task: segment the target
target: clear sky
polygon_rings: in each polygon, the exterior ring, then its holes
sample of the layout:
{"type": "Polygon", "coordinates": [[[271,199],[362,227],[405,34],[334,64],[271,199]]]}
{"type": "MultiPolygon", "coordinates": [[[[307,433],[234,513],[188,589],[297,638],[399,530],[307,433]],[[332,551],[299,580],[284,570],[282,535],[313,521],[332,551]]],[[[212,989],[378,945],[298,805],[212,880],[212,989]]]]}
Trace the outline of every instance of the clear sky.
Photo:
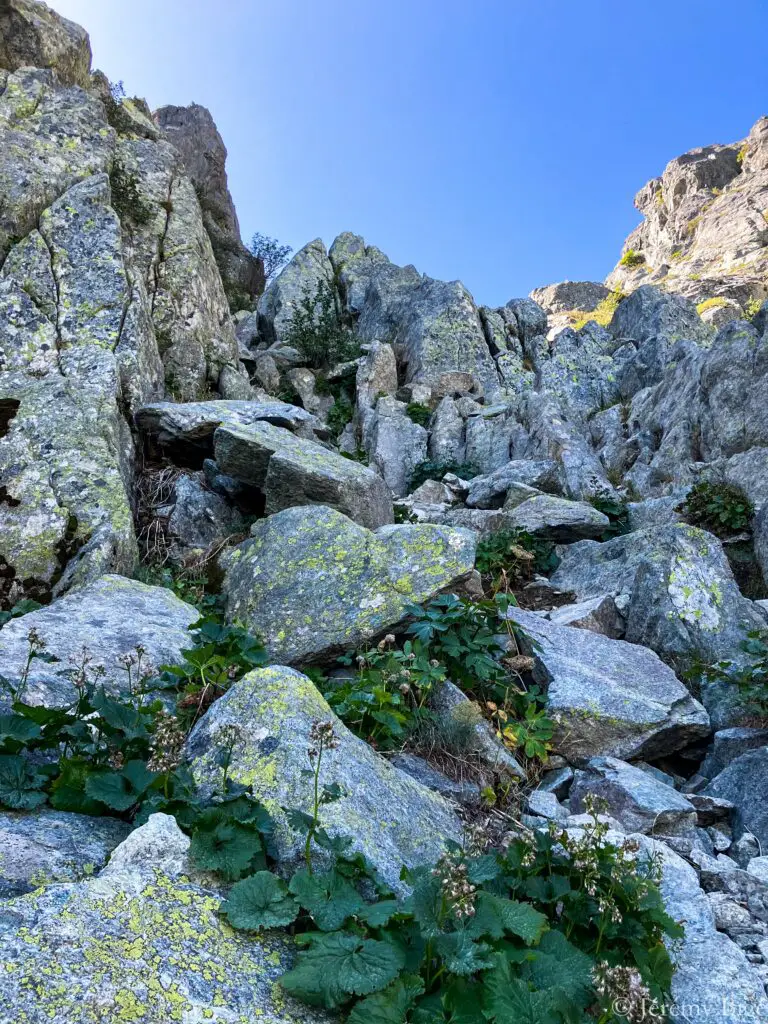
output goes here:
{"type": "Polygon", "coordinates": [[[616,262],[624,236],[639,222],[632,197],[669,159],[694,146],[740,139],[768,108],[768,0],[650,0],[620,3],[604,0],[48,0],[58,11],[84,25],[91,34],[95,65],[153,106],[197,102],[210,108],[229,150],[228,176],[246,241],[257,229],[299,247],[318,235],[329,244],[342,229],[358,232],[399,263],[410,263],[434,277],[463,280],[479,302],[498,305],[537,286],[565,279],[602,279],[616,262]]]}

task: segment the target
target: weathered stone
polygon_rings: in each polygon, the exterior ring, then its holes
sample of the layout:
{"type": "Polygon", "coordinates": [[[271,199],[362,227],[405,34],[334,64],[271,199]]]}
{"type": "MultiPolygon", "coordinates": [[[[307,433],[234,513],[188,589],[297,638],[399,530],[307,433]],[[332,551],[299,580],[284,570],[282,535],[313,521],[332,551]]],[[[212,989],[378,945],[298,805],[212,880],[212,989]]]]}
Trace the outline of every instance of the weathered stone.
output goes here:
{"type": "Polygon", "coordinates": [[[671,670],[653,653],[638,646],[607,638],[583,629],[559,626],[532,613],[511,607],[508,616],[524,630],[523,647],[536,658],[535,676],[546,688],[549,713],[556,723],[555,749],[571,760],[581,761],[599,755],[627,758],[653,757],[674,751],[709,733],[708,717],[704,709],[687,691],[671,670]]]}
{"type": "Polygon", "coordinates": [[[565,822],[569,817],[569,810],[562,806],[553,792],[538,789],[530,793],[526,801],[528,810],[530,813],[559,822],[565,822]]]}
{"type": "Polygon", "coordinates": [[[0,659],[3,675],[15,686],[19,685],[29,652],[28,633],[34,628],[45,644],[48,653],[59,660],[50,664],[35,658],[31,663],[25,695],[28,702],[56,705],[67,702],[74,692],[73,685],[64,674],[81,663],[84,646],[93,662],[103,664],[105,673],[100,681],[108,691],[129,690],[126,669],[118,662],[119,656],[135,652],[138,645],[145,647],[144,668],[176,663],[182,649],[190,646],[189,626],[199,618],[199,612],[165,588],[150,586],[112,574],[70,593],[45,607],[9,621],[0,631],[0,659]]]}
{"type": "Polygon", "coordinates": [[[688,801],[696,808],[698,823],[701,826],[713,825],[719,822],[729,822],[734,805],[730,801],[700,794],[688,794],[688,801]]]}
{"type": "Polygon", "coordinates": [[[97,818],[45,809],[28,813],[0,812],[0,900],[16,896],[56,882],[71,882],[93,874],[103,867],[114,847],[123,841],[132,828],[127,823],[108,817],[97,818]]]}
{"type": "Polygon", "coordinates": [[[480,803],[481,795],[480,787],[477,783],[466,781],[455,781],[435,769],[424,759],[413,754],[403,752],[390,757],[390,763],[413,778],[422,785],[438,793],[442,796],[463,805],[474,806],[480,803]]]}
{"type": "Polygon", "coordinates": [[[262,490],[266,500],[265,512],[268,516],[293,506],[318,504],[337,509],[361,525],[374,529],[393,521],[392,503],[385,483],[373,470],[304,438],[297,437],[289,431],[264,421],[242,427],[222,426],[214,434],[214,451],[216,463],[225,474],[262,490]]]}
{"type": "Polygon", "coordinates": [[[423,602],[442,590],[459,583],[474,570],[474,535],[466,531],[428,525],[386,526],[372,533],[334,510],[319,506],[287,509],[254,524],[251,538],[227,554],[224,590],[227,596],[227,615],[232,619],[241,619],[262,636],[273,659],[293,664],[353,648],[403,619],[407,605],[423,602]]]}
{"type": "Polygon", "coordinates": [[[465,503],[471,508],[498,508],[503,506],[505,497],[509,490],[519,484],[541,489],[554,489],[557,485],[556,464],[550,460],[529,461],[525,460],[511,460],[489,475],[475,477],[469,483],[469,492],[465,503]]]}
{"type": "Polygon", "coordinates": [[[564,543],[586,538],[599,537],[610,525],[609,518],[587,503],[571,501],[551,495],[541,494],[530,498],[515,506],[509,513],[508,520],[511,527],[538,536],[564,543]]]}
{"type": "Polygon", "coordinates": [[[625,622],[618,610],[614,600],[609,594],[574,604],[561,606],[552,610],[549,614],[549,619],[557,625],[586,629],[613,639],[622,639],[625,631],[625,622]]]}
{"type": "Polygon", "coordinates": [[[538,790],[552,793],[560,800],[567,799],[574,777],[574,771],[568,766],[545,772],[539,785],[538,790]]]}
{"type": "Polygon", "coordinates": [[[761,857],[752,858],[747,865],[747,872],[754,875],[758,880],[768,885],[768,856],[759,856],[761,857]]]}
{"type": "Polygon", "coordinates": [[[186,107],[164,106],[155,111],[155,118],[168,140],[182,155],[185,170],[194,185],[201,208],[205,227],[210,238],[225,290],[233,303],[251,303],[264,291],[264,268],[261,260],[254,256],[242,243],[237,215],[228,187],[226,168],[227,150],[208,109],[195,103],[186,107]]]}
{"type": "Polygon", "coordinates": [[[63,84],[87,87],[90,73],[91,49],[87,33],[78,25],[62,17],[46,5],[35,0],[8,0],[0,11],[0,67],[12,71],[23,67],[54,68],[63,84]]]}
{"type": "Polygon", "coordinates": [[[319,287],[333,288],[333,270],[325,247],[321,239],[315,239],[295,254],[289,263],[269,285],[259,301],[259,335],[268,342],[282,344],[287,341],[292,318],[305,298],[314,299],[319,287]]]}
{"type": "Polygon", "coordinates": [[[736,758],[719,774],[714,778],[705,791],[706,795],[728,800],[736,806],[735,823],[739,831],[749,831],[756,837],[764,850],[768,850],[768,803],[763,799],[755,799],[756,795],[768,792],[768,745],[747,752],[736,758]]]}
{"type": "Polygon", "coordinates": [[[427,459],[427,432],[425,428],[411,420],[406,413],[406,405],[391,398],[383,397],[378,400],[366,439],[364,433],[364,441],[370,464],[376,466],[395,497],[407,494],[413,472],[420,463],[427,459]]]}
{"type": "Polygon", "coordinates": [[[661,835],[691,832],[696,824],[696,810],[686,797],[637,768],[613,757],[598,757],[588,761],[583,772],[577,772],[570,794],[570,806],[575,813],[585,810],[585,799],[590,794],[608,801],[607,812],[621,823],[625,830],[661,835]]]}
{"type": "Polygon", "coordinates": [[[241,514],[219,495],[203,486],[197,477],[183,474],[175,483],[173,508],[168,518],[168,533],[171,541],[170,556],[174,562],[183,564],[200,556],[233,535],[244,532],[245,523],[241,514]]]}
{"type": "Polygon", "coordinates": [[[392,886],[401,889],[400,876],[402,865],[430,864],[439,857],[447,840],[456,840],[461,834],[461,825],[450,807],[442,798],[390,764],[340,723],[310,679],[293,670],[280,665],[253,671],[235,684],[200,720],[189,737],[186,750],[194,776],[203,787],[217,789],[221,774],[217,733],[225,725],[235,725],[240,731],[240,741],[233,754],[229,776],[251,787],[275,818],[277,826],[273,838],[274,854],[283,865],[301,860],[305,841],[287,822],[283,808],[311,809],[312,788],[303,773],[309,766],[307,755],[312,725],[315,721],[332,721],[340,747],[324,754],[321,764],[320,786],[339,785],[345,793],[340,799],[322,806],[321,823],[332,835],[351,836],[355,849],[362,851],[392,886]]]}
{"type": "Polygon", "coordinates": [[[190,881],[187,854],[189,840],[170,817],[155,815],[116,849],[108,866],[98,877],[83,882],[51,886],[5,903],[0,937],[0,957],[6,968],[0,981],[0,1005],[13,1008],[14,1021],[60,1020],[72,1024],[91,1024],[98,1019],[153,1024],[175,1018],[224,1024],[237,1020],[258,1020],[275,1024],[322,1024],[331,1020],[324,1012],[299,1004],[283,994],[276,983],[293,962],[293,940],[275,936],[257,938],[234,931],[219,915],[220,896],[190,881]],[[39,985],[55,963],[56,981],[39,985]]]}

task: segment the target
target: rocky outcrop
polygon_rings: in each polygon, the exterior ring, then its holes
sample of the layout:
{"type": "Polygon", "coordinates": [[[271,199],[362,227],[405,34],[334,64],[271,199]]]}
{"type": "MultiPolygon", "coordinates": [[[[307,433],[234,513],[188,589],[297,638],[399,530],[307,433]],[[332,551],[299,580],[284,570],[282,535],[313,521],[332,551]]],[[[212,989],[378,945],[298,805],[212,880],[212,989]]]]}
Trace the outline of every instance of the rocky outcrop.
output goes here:
{"type": "Polygon", "coordinates": [[[23,67],[51,68],[55,70],[60,81],[67,85],[88,86],[91,62],[91,48],[87,33],[78,25],[62,17],[46,5],[35,0],[6,0],[0,9],[0,67],[14,72],[23,67]]]}
{"type": "Polygon", "coordinates": [[[155,111],[155,119],[169,141],[182,155],[185,170],[195,189],[225,289],[231,305],[253,304],[264,289],[264,268],[261,260],[254,256],[241,241],[239,223],[227,182],[226,165],[227,152],[222,139],[208,109],[196,103],[186,107],[164,106],[155,111]]]}
{"type": "Polygon", "coordinates": [[[0,980],[0,1006],[12,1007],[15,1020],[64,1019],[70,1024],[89,1024],[99,1016],[150,1024],[180,1016],[225,1024],[236,1014],[240,1020],[261,1019],[279,1024],[326,1024],[329,1016],[293,1002],[275,984],[293,962],[293,941],[275,936],[258,939],[232,930],[219,915],[220,896],[190,881],[187,854],[190,842],[170,816],[155,815],[116,849],[106,869],[96,878],[41,889],[6,903],[0,941],[0,956],[6,968],[0,980]],[[55,962],[56,983],[38,984],[55,962]]]}
{"type": "Polygon", "coordinates": [[[737,316],[752,304],[762,302],[768,295],[766,282],[768,233],[765,211],[768,206],[768,118],[759,119],[745,140],[727,145],[711,145],[695,149],[669,162],[662,175],[646,184],[635,196],[635,204],[644,220],[626,240],[620,261],[605,282],[609,287],[629,292],[648,282],[681,294],[702,305],[702,313],[722,307],[734,309],[737,316]]]}
{"type": "Polygon", "coordinates": [[[358,646],[404,619],[408,605],[425,601],[438,592],[461,583],[474,569],[474,535],[468,531],[428,525],[386,526],[372,533],[340,513],[322,506],[288,509],[254,524],[250,538],[226,556],[224,589],[229,619],[241,620],[262,637],[273,660],[290,664],[304,663],[358,646]]]}
{"type": "Polygon", "coordinates": [[[191,770],[202,787],[216,787],[221,774],[217,736],[223,725],[235,725],[240,731],[240,741],[229,770],[233,779],[249,786],[276,820],[274,856],[284,865],[297,864],[303,856],[304,837],[289,825],[284,807],[311,811],[311,788],[304,777],[312,723],[332,721],[340,747],[326,753],[321,765],[320,786],[340,785],[343,796],[323,807],[321,822],[331,835],[353,837],[353,844],[395,889],[402,889],[400,874],[403,863],[412,867],[438,859],[447,842],[459,840],[462,830],[457,816],[443,799],[389,763],[344,726],[309,679],[288,667],[275,666],[254,671],[243,678],[203,717],[190,736],[186,747],[191,770]]]}

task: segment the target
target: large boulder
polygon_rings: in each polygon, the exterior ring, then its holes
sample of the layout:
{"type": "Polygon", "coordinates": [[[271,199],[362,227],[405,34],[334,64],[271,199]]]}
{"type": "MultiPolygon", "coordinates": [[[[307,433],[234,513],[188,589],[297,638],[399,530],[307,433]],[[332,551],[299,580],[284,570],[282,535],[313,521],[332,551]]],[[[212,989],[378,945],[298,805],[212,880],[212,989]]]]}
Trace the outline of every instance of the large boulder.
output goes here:
{"type": "Polygon", "coordinates": [[[284,269],[269,285],[259,301],[258,308],[260,337],[271,343],[283,344],[287,342],[292,318],[305,299],[313,300],[319,288],[334,289],[334,273],[324,244],[321,239],[315,239],[296,253],[284,269]]]}
{"type": "Polygon", "coordinates": [[[225,290],[232,305],[251,304],[264,290],[264,269],[262,261],[253,255],[241,241],[239,223],[228,185],[226,170],[227,150],[210,113],[207,108],[194,103],[185,107],[169,105],[159,108],[153,115],[169,141],[182,155],[185,170],[194,185],[201,208],[204,224],[209,236],[225,290]]]}
{"type": "Polygon", "coordinates": [[[536,659],[535,677],[546,687],[548,713],[556,721],[555,749],[572,761],[582,761],[602,754],[624,759],[653,758],[679,749],[709,734],[709,721],[706,711],[688,692],[669,667],[650,651],[640,646],[608,638],[583,629],[557,625],[529,612],[512,607],[508,617],[524,630],[523,645],[536,659]]]}
{"type": "Polygon", "coordinates": [[[508,523],[510,528],[520,530],[532,535],[550,539],[565,544],[579,539],[600,537],[610,525],[608,517],[586,502],[576,502],[546,494],[531,497],[517,505],[508,514],[508,523]]]}
{"type": "Polygon", "coordinates": [[[147,1024],[178,1020],[231,1024],[234,1020],[282,1024],[323,1024],[331,1019],[322,1012],[292,1001],[276,984],[293,962],[293,940],[273,935],[258,938],[234,931],[219,915],[220,896],[190,881],[187,853],[190,841],[168,815],[155,815],[116,849],[106,869],[97,877],[82,882],[51,886],[6,902],[0,932],[0,957],[5,967],[0,978],[0,1007],[12,1009],[13,1022],[61,1021],[70,1024],[90,1024],[97,1019],[147,1024]]]}
{"type": "Polygon", "coordinates": [[[62,17],[44,3],[33,0],[7,0],[0,8],[0,68],[12,71],[25,67],[52,68],[64,84],[86,87],[89,81],[91,58],[91,48],[87,33],[78,25],[62,17]]]}
{"type": "Polygon", "coordinates": [[[294,670],[279,665],[253,671],[235,684],[203,717],[190,735],[186,749],[191,769],[199,785],[216,789],[221,778],[219,733],[222,727],[234,725],[240,733],[230,766],[230,777],[251,787],[277,821],[272,852],[282,865],[295,864],[303,857],[304,837],[290,826],[284,808],[312,811],[312,784],[304,773],[310,768],[307,756],[313,722],[332,721],[340,746],[322,755],[320,786],[340,785],[343,796],[321,808],[321,823],[332,835],[352,837],[354,848],[362,852],[390,884],[399,890],[401,868],[433,863],[445,849],[446,841],[459,839],[462,829],[456,814],[441,797],[392,765],[342,725],[311,681],[294,670]]]}
{"type": "Polygon", "coordinates": [[[266,422],[257,422],[245,427],[219,427],[214,434],[214,452],[216,463],[223,473],[263,491],[266,502],[265,511],[267,516],[293,506],[320,504],[335,508],[363,526],[373,529],[393,522],[392,500],[384,480],[373,470],[326,448],[315,442],[296,436],[289,431],[266,422]]]}
{"type": "Polygon", "coordinates": [[[585,808],[585,800],[591,794],[607,801],[607,812],[627,830],[660,835],[671,835],[693,831],[697,823],[696,808],[687,798],[649,773],[614,757],[597,757],[587,761],[584,771],[578,771],[570,794],[570,806],[573,813],[581,813],[585,808]]]}
{"type": "Polygon", "coordinates": [[[424,602],[439,592],[464,581],[474,568],[475,535],[465,530],[429,525],[386,526],[372,533],[331,508],[317,506],[288,509],[253,524],[250,538],[226,556],[224,585],[228,618],[242,620],[263,639],[272,658],[290,665],[337,653],[365,642],[403,619],[410,604],[424,602]]]}
{"type": "Polygon", "coordinates": [[[763,851],[768,850],[768,805],[764,797],[768,790],[768,744],[746,752],[737,757],[714,778],[703,792],[707,795],[731,801],[736,807],[737,823],[741,832],[747,830],[755,835],[760,842],[763,851]]]}
{"type": "MultiPolygon", "coordinates": [[[[586,541],[567,547],[551,582],[563,590],[573,591],[581,600],[606,594],[622,595],[628,605],[626,640],[649,647],[681,672],[692,667],[698,659],[712,665],[725,659],[741,665],[748,656],[740,648],[750,631],[763,629],[766,621],[756,605],[741,595],[720,542],[711,534],[686,524],[671,524],[662,528],[634,532],[603,544],[586,541]]],[[[735,686],[713,681],[702,686],[702,699],[717,727],[724,727],[745,714],[735,686]]]]}
{"type": "Polygon", "coordinates": [[[217,545],[222,544],[234,535],[246,533],[246,525],[242,515],[223,496],[204,486],[199,476],[184,473],[176,480],[173,490],[172,508],[160,507],[155,512],[161,520],[167,518],[168,554],[176,565],[188,565],[203,557],[217,545]]]}
{"type": "Polygon", "coordinates": [[[144,647],[143,663],[145,670],[178,661],[180,652],[191,645],[189,626],[199,618],[199,611],[175,597],[171,591],[115,575],[108,575],[55,601],[48,606],[10,620],[0,631],[0,662],[2,673],[14,687],[20,684],[30,650],[29,634],[33,630],[49,655],[59,660],[51,663],[35,658],[29,670],[25,699],[30,703],[57,705],[71,700],[74,689],[66,674],[82,663],[84,647],[93,668],[98,663],[105,671],[99,682],[110,692],[128,691],[127,671],[120,661],[121,656],[135,654],[138,646],[144,647]]]}
{"type": "Polygon", "coordinates": [[[3,812],[0,817],[0,899],[16,896],[53,883],[75,881],[95,873],[103,867],[113,849],[126,838],[132,827],[125,822],[107,817],[97,818],[45,809],[28,813],[3,812]]]}
{"type": "Polygon", "coordinates": [[[466,504],[471,508],[489,509],[503,507],[508,492],[514,485],[523,485],[544,490],[555,490],[558,486],[557,466],[553,460],[542,459],[540,460],[510,460],[490,474],[475,477],[470,481],[466,504]]]}

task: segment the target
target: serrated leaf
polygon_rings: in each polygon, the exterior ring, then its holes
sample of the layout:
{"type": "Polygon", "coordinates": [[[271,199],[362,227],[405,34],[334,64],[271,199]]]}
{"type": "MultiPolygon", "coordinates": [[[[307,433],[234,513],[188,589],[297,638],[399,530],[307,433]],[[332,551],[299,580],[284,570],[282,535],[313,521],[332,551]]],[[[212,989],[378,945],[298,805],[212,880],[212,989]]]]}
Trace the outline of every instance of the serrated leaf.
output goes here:
{"type": "Polygon", "coordinates": [[[143,761],[131,761],[119,772],[102,772],[90,774],[86,780],[85,791],[88,797],[101,803],[113,810],[120,812],[126,811],[137,803],[156,777],[147,770],[143,761]]]}
{"type": "Polygon", "coordinates": [[[496,939],[502,938],[505,933],[516,935],[529,945],[538,942],[548,927],[548,919],[530,904],[506,899],[481,890],[478,896],[475,916],[468,927],[469,933],[476,937],[483,935],[496,939]]]}
{"type": "Polygon", "coordinates": [[[502,869],[497,856],[494,854],[488,854],[473,858],[467,861],[468,878],[471,883],[477,885],[486,882],[494,880],[500,876],[502,869]]]}
{"type": "Polygon", "coordinates": [[[475,942],[466,930],[440,935],[435,939],[435,948],[443,960],[448,971],[453,974],[462,977],[468,977],[479,971],[486,970],[492,967],[494,962],[491,947],[485,943],[475,942]]]}
{"type": "Polygon", "coordinates": [[[593,965],[592,958],[568,941],[562,933],[556,930],[550,930],[544,935],[525,969],[525,973],[534,983],[538,989],[556,991],[570,1003],[582,1009],[588,1004],[592,996],[592,985],[591,972],[593,965]]]}
{"type": "Polygon", "coordinates": [[[405,1024],[408,1013],[416,998],[424,992],[423,980],[413,975],[406,975],[399,978],[383,991],[367,997],[354,1007],[348,1018],[348,1024],[405,1024]]]}
{"type": "Polygon", "coordinates": [[[394,980],[404,964],[404,958],[397,948],[386,942],[366,939],[345,932],[333,932],[322,936],[299,955],[298,964],[281,978],[281,985],[290,994],[311,1004],[324,1006],[329,1009],[337,1009],[353,995],[368,995],[383,989],[394,980]]]}
{"type": "Polygon", "coordinates": [[[149,736],[145,716],[133,706],[110,698],[102,688],[93,698],[93,707],[110,728],[123,734],[127,741],[149,736]]]}
{"type": "Polygon", "coordinates": [[[409,901],[409,906],[417,923],[420,927],[423,935],[428,938],[436,936],[442,932],[441,915],[443,899],[440,881],[428,873],[422,873],[418,878],[409,901]]]}
{"type": "Polygon", "coordinates": [[[58,810],[93,815],[103,814],[103,807],[95,800],[88,797],[85,790],[87,780],[92,772],[91,766],[79,758],[71,758],[60,762],[58,775],[52,784],[50,802],[52,807],[58,810]]]}
{"type": "Polygon", "coordinates": [[[213,822],[209,819],[193,831],[190,844],[189,855],[195,864],[203,869],[221,872],[227,879],[234,880],[240,878],[255,862],[260,870],[266,867],[260,838],[254,830],[233,820],[218,820],[214,818],[213,822]]]}
{"type": "Polygon", "coordinates": [[[545,991],[533,991],[526,981],[513,974],[509,964],[502,962],[484,976],[483,999],[483,1007],[486,1017],[495,1024],[561,1024],[562,1019],[554,1008],[553,994],[545,991]]]}
{"type": "Polygon", "coordinates": [[[366,904],[356,915],[360,921],[363,921],[371,927],[377,928],[386,926],[394,915],[403,912],[404,908],[402,903],[396,900],[381,900],[375,903],[366,904]]]}
{"type": "Polygon", "coordinates": [[[297,831],[305,833],[314,826],[315,822],[313,816],[296,808],[284,808],[286,819],[289,825],[297,831]]]}
{"type": "Polygon", "coordinates": [[[295,920],[299,912],[299,906],[290,895],[284,882],[269,871],[261,871],[236,883],[232,888],[226,901],[222,904],[221,909],[232,925],[238,929],[256,931],[287,926],[295,920]]]}
{"type": "Polygon", "coordinates": [[[39,725],[24,716],[16,714],[5,714],[0,716],[0,745],[8,740],[25,745],[41,737],[41,730],[39,725]]]}
{"type": "Polygon", "coordinates": [[[40,806],[46,802],[47,797],[42,788],[48,780],[46,775],[42,774],[23,757],[16,755],[1,755],[0,760],[0,804],[15,810],[29,810],[40,806]]]}
{"type": "Polygon", "coordinates": [[[335,871],[312,875],[305,869],[295,873],[290,882],[289,889],[301,905],[312,917],[318,927],[324,931],[333,931],[341,927],[348,918],[358,913],[365,905],[363,899],[354,887],[342,876],[335,871]]]}

